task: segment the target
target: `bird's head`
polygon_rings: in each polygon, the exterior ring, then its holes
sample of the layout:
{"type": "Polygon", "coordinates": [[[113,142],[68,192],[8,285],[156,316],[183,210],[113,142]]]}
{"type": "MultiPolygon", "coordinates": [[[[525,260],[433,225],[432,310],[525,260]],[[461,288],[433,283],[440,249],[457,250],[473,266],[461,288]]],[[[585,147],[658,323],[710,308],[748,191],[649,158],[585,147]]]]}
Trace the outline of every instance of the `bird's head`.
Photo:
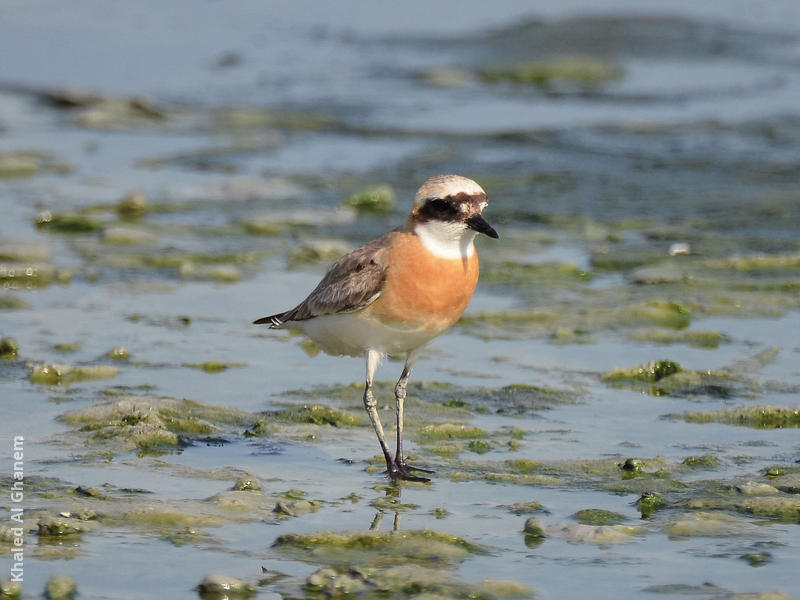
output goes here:
{"type": "Polygon", "coordinates": [[[467,256],[472,250],[472,243],[477,233],[482,233],[492,238],[499,238],[498,234],[481,214],[488,204],[486,193],[475,181],[458,175],[437,175],[424,182],[417,192],[409,218],[411,227],[429,249],[435,253],[450,257],[467,256]]]}

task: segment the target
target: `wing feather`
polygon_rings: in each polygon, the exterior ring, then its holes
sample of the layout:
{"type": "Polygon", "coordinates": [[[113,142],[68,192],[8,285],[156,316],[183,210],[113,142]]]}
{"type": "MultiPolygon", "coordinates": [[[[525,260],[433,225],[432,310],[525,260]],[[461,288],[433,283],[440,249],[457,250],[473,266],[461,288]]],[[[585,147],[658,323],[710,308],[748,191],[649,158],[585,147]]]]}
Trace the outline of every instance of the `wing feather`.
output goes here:
{"type": "Polygon", "coordinates": [[[387,247],[391,232],[355,250],[336,261],[317,286],[306,299],[293,309],[256,320],[256,324],[269,323],[271,328],[278,328],[292,321],[301,321],[324,315],[352,312],[365,308],[379,297],[385,283],[388,264],[388,254],[387,247]]]}

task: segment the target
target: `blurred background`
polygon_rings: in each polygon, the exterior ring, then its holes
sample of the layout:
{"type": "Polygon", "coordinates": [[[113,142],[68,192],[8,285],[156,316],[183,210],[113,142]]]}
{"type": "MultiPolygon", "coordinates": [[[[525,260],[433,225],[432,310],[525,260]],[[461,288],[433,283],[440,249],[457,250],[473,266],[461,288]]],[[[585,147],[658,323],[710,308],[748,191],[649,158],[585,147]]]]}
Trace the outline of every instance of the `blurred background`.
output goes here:
{"type": "MultiPolygon", "coordinates": [[[[644,590],[670,597],[790,597],[800,593],[793,566],[800,557],[796,417],[800,318],[800,4],[795,0],[662,1],[604,0],[382,3],[347,0],[341,2],[0,0],[0,442],[24,434],[30,489],[26,594],[38,593],[53,574],[68,573],[84,597],[196,597],[195,586],[213,570],[241,578],[261,597],[319,597],[363,579],[356,596],[389,585],[380,560],[349,556],[342,564],[271,547],[279,534],[361,529],[402,514],[404,531],[440,530],[491,548],[441,560],[431,579],[391,591],[397,598],[429,593],[445,597],[582,596],[639,597],[644,590]],[[419,183],[437,173],[458,173],[479,181],[490,197],[486,216],[501,240],[479,240],[482,274],[476,298],[455,330],[433,343],[415,372],[414,399],[407,413],[413,452],[439,472],[433,486],[391,490],[370,460],[378,448],[360,412],[362,361],[323,356],[301,338],[250,326],[252,320],[296,305],[338,256],[403,222],[419,183]],[[330,427],[330,421],[280,421],[279,411],[310,404],[346,411],[361,427],[330,427]],[[264,502],[244,505],[236,519],[220,509],[241,477],[262,480],[264,502]],[[85,533],[69,540],[48,538],[47,518],[64,518],[85,533]],[[542,546],[520,532],[531,513],[544,522],[548,539],[542,546]],[[454,423],[476,427],[472,434],[438,439],[425,428],[454,423]],[[646,521],[640,494],[662,494],[668,510],[646,521]],[[157,413],[156,444],[128,426],[157,413]],[[164,409],[203,420],[203,434],[168,419],[164,409]],[[583,509],[614,511],[610,535],[599,519],[574,517],[583,509]],[[379,569],[374,575],[344,576],[354,563],[379,569]],[[197,402],[235,411],[226,415],[179,402],[197,402]],[[754,507],[750,482],[771,499],[754,507]],[[320,567],[333,568],[321,585],[309,579],[320,567]],[[506,587],[480,584],[486,577],[514,581],[506,587]],[[142,510],[173,515],[141,521],[142,510]],[[114,434],[87,439],[91,427],[114,434]]],[[[382,381],[398,377],[402,364],[389,360],[378,374],[382,381]]],[[[385,389],[384,421],[393,421],[389,387],[385,389]]]]}

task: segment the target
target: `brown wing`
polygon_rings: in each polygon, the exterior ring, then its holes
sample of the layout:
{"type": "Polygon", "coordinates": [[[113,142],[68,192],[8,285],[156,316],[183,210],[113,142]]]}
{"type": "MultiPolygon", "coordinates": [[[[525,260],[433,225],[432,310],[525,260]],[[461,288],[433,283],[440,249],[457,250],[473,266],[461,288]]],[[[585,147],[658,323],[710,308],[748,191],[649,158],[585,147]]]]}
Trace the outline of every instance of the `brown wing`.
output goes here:
{"type": "Polygon", "coordinates": [[[256,324],[269,323],[273,329],[291,321],[300,321],[323,315],[351,312],[364,308],[378,298],[384,286],[388,264],[386,247],[393,232],[385,235],[355,250],[339,259],[329,270],[318,285],[302,303],[291,310],[255,320],[256,324]]]}

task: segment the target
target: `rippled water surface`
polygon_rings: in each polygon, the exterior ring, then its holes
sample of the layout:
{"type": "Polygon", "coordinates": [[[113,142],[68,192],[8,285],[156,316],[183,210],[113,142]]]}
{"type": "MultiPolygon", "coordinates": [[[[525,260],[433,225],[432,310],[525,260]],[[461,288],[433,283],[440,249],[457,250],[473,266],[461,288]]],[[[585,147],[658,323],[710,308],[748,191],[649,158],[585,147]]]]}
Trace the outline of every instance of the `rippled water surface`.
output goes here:
{"type": "MultiPolygon", "coordinates": [[[[83,598],[198,597],[584,598],[786,598],[800,595],[795,566],[800,559],[800,312],[800,9],[796,2],[658,2],[574,2],[440,3],[392,9],[371,3],[61,2],[0,3],[0,313],[0,484],[10,492],[14,484],[14,439],[23,453],[24,501],[0,500],[0,580],[14,576],[14,540],[24,542],[24,597],[38,597],[53,575],[69,575],[83,598]],[[414,462],[435,470],[431,484],[389,484],[361,401],[364,361],[324,356],[298,336],[251,325],[252,319],[296,305],[339,255],[402,223],[415,191],[424,178],[448,171],[473,177],[490,195],[486,215],[501,239],[480,239],[481,283],[462,321],[426,349],[412,377],[406,413],[408,448],[414,462]],[[207,575],[238,579],[239,592],[215,590],[207,575]],[[354,196],[378,201],[377,210],[353,209],[354,196]],[[21,538],[13,517],[24,508],[21,538]]],[[[394,435],[392,385],[403,363],[389,358],[378,372],[380,416],[394,435]]]]}

